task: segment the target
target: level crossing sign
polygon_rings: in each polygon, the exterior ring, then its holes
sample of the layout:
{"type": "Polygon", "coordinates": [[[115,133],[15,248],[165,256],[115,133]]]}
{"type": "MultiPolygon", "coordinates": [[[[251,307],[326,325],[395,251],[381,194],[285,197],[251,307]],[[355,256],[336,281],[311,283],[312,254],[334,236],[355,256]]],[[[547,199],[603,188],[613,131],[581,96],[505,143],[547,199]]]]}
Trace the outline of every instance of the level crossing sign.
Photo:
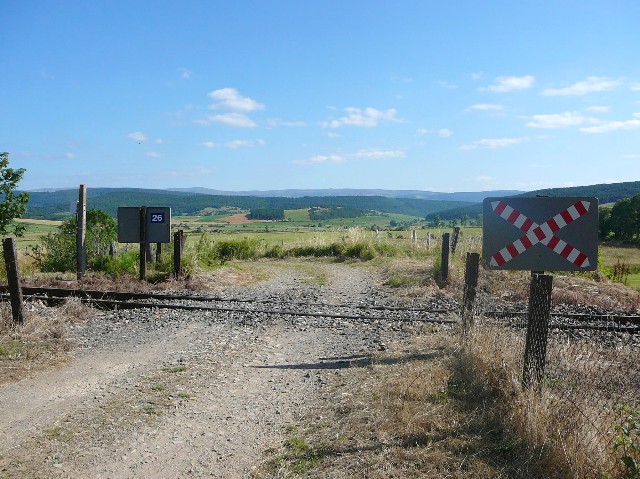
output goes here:
{"type": "Polygon", "coordinates": [[[505,198],[486,198],[483,203],[483,264],[487,269],[500,269],[540,271],[590,271],[598,268],[598,199],[593,197],[507,197],[505,198]]]}

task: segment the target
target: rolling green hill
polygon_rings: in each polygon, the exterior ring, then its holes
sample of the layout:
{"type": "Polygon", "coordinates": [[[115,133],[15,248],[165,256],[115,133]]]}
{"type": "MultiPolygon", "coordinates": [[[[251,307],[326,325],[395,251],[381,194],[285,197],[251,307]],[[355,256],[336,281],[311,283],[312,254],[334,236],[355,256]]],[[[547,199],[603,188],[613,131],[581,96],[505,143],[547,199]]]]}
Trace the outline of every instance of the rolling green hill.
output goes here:
{"type": "MultiPolygon", "coordinates": [[[[115,217],[119,206],[170,206],[174,215],[196,215],[206,208],[214,208],[233,207],[245,210],[258,209],[272,209],[295,210],[315,207],[324,208],[342,207],[360,211],[364,214],[374,211],[384,213],[395,213],[430,219],[438,215],[444,220],[459,219],[465,215],[471,218],[477,218],[482,212],[482,204],[463,201],[450,201],[380,196],[328,196],[276,197],[202,194],[189,191],[181,191],[123,188],[88,188],[87,197],[88,208],[94,208],[106,211],[115,217]]],[[[550,196],[596,196],[601,204],[614,202],[640,193],[640,181],[538,190],[518,195],[523,196],[545,195],[550,196]]],[[[25,218],[57,219],[70,214],[78,196],[76,188],[67,190],[30,192],[30,200],[25,218]]]]}
{"type": "MultiPolygon", "coordinates": [[[[516,195],[522,197],[534,197],[538,195],[557,197],[573,196],[578,197],[594,197],[598,198],[600,204],[610,203],[625,198],[632,197],[640,192],[640,181],[628,182],[571,187],[546,189],[538,190],[516,195]]],[[[432,213],[426,217],[431,220],[438,214],[442,220],[458,219],[465,215],[471,218],[476,218],[482,214],[482,204],[478,203],[473,205],[466,205],[439,212],[432,213]]]]}
{"type": "MultiPolygon", "coordinates": [[[[364,213],[374,211],[385,213],[399,213],[423,218],[430,214],[470,204],[462,201],[446,201],[403,198],[391,198],[380,196],[345,196],[305,197],[297,198],[212,195],[160,190],[128,189],[87,189],[87,207],[103,210],[116,217],[118,206],[170,206],[174,215],[194,215],[206,208],[236,207],[245,210],[264,208],[284,209],[289,210],[316,207],[324,208],[339,207],[355,209],[364,213]]],[[[69,214],[78,194],[76,190],[62,190],[50,192],[30,192],[31,198],[25,218],[56,218],[64,214],[69,214]]]]}

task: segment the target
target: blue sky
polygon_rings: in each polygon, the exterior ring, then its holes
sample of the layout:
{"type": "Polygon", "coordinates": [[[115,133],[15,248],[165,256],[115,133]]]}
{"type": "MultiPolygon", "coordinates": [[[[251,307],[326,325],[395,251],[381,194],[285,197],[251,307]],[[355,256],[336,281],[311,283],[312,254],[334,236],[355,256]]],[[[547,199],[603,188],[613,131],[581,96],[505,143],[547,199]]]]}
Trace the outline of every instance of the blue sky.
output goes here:
{"type": "Polygon", "coordinates": [[[456,2],[356,0],[152,1],[0,1],[0,151],[9,151],[11,166],[27,168],[20,188],[104,187],[174,188],[195,186],[227,190],[306,188],[374,188],[443,191],[518,190],[640,180],[640,1],[460,1],[456,2]]]}

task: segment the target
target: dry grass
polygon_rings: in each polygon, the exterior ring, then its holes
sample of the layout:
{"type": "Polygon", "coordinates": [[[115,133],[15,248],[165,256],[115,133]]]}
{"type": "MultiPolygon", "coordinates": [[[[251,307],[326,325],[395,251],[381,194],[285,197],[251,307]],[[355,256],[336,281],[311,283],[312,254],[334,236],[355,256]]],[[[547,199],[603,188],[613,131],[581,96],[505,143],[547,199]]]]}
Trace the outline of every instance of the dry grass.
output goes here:
{"type": "Polygon", "coordinates": [[[269,456],[256,474],[255,478],[288,478],[297,477],[320,478],[471,478],[512,477],[527,478],[540,477],[545,457],[532,453],[524,442],[509,435],[502,424],[499,392],[476,378],[461,375],[457,363],[458,352],[451,344],[451,328],[436,328],[409,347],[392,348],[390,353],[375,356],[369,366],[351,368],[337,372],[332,381],[329,397],[313,415],[316,419],[302,418],[300,424],[289,427],[289,437],[280,448],[270,451],[269,456]]]}
{"type": "Polygon", "coordinates": [[[624,469],[620,454],[614,450],[616,424],[620,424],[620,407],[625,404],[637,407],[640,394],[640,377],[635,359],[639,348],[630,337],[622,338],[614,334],[609,339],[602,337],[597,341],[558,334],[550,338],[547,353],[547,365],[544,383],[537,388],[522,390],[520,386],[524,345],[524,331],[511,330],[501,326],[482,325],[476,329],[461,358],[459,369],[466,383],[480,379],[499,396],[504,426],[511,435],[527,442],[529,451],[547,457],[541,470],[543,477],[582,478],[623,477],[624,469]]]}
{"type": "Polygon", "coordinates": [[[351,368],[336,371],[329,376],[329,393],[315,411],[289,428],[287,440],[279,447],[270,451],[255,478],[442,478],[597,478],[632,477],[622,461],[625,453],[638,463],[640,440],[638,428],[626,433],[620,428],[628,414],[621,405],[629,405],[637,422],[640,377],[637,362],[638,344],[631,338],[613,334],[596,341],[560,333],[553,334],[548,347],[548,363],[544,383],[537,388],[521,389],[524,340],[524,330],[480,323],[462,349],[457,347],[458,332],[446,327],[433,328],[409,346],[393,345],[387,353],[354,360],[351,368]]]}
{"type": "Polygon", "coordinates": [[[13,324],[10,305],[6,303],[0,303],[0,384],[19,379],[32,372],[48,368],[65,360],[72,345],[68,331],[70,324],[85,321],[90,318],[93,313],[91,309],[76,299],[69,299],[59,308],[45,308],[35,304],[27,304],[25,324],[13,324]]]}

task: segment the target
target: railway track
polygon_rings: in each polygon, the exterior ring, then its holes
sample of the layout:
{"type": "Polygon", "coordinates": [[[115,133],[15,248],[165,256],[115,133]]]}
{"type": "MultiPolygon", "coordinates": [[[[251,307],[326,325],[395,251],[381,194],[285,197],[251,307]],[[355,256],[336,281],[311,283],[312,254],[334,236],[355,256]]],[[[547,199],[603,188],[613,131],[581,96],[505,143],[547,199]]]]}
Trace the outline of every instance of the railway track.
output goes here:
{"type": "MultiPolygon", "coordinates": [[[[195,311],[199,310],[225,312],[274,314],[288,316],[311,317],[322,317],[338,319],[371,321],[380,320],[403,321],[418,321],[445,324],[458,324],[458,319],[453,317],[460,311],[454,308],[407,307],[372,304],[330,304],[314,302],[285,302],[268,299],[251,299],[196,295],[123,292],[75,289],[34,287],[23,287],[23,296],[30,300],[38,300],[50,305],[57,305],[72,297],[102,309],[123,309],[154,308],[195,311]]],[[[640,315],[630,315],[579,313],[564,313],[552,313],[551,329],[570,330],[617,331],[640,335],[640,315]]],[[[515,318],[526,319],[527,311],[486,311],[478,311],[478,315],[497,320],[506,320],[515,318]]],[[[8,299],[7,287],[0,287],[0,298],[8,299]]]]}

